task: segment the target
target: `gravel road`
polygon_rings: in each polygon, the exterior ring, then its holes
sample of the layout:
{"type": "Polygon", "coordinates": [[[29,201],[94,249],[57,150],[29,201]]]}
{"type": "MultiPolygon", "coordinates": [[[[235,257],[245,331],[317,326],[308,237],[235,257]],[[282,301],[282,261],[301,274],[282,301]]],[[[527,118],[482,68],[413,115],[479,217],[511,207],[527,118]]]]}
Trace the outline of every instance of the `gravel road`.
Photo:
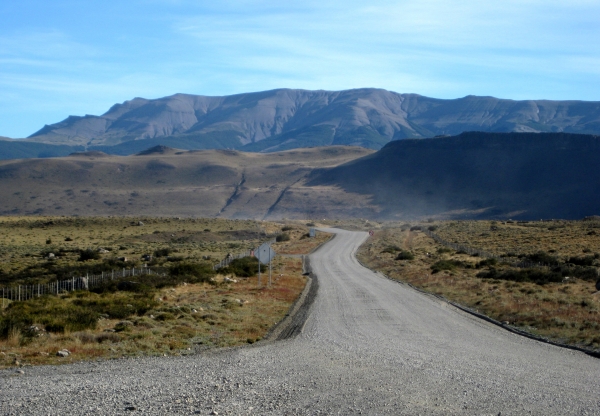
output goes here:
{"type": "Polygon", "coordinates": [[[125,359],[54,367],[27,368],[20,375],[11,370],[0,371],[0,413],[13,415],[30,414],[88,414],[101,415],[124,414],[226,414],[235,415],[258,414],[341,414],[376,414],[562,415],[567,414],[600,415],[600,361],[584,354],[541,343],[515,335],[464,313],[443,302],[381,277],[361,267],[353,255],[368,234],[329,229],[336,237],[311,256],[312,269],[318,277],[319,288],[302,333],[293,339],[182,357],[125,359]]]}

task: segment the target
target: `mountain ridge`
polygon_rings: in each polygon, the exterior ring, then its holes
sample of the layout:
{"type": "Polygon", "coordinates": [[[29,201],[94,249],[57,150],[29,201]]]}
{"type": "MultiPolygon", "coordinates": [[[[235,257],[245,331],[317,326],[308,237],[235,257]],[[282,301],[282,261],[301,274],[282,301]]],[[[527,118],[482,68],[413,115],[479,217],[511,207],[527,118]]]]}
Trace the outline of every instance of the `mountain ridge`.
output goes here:
{"type": "Polygon", "coordinates": [[[222,96],[206,96],[181,93],[156,99],[135,98],[113,106],[102,115],[70,116],[61,122],[45,126],[27,138],[27,142],[69,146],[82,146],[88,150],[98,150],[118,154],[131,154],[156,145],[188,149],[231,148],[253,151],[272,151],[311,146],[336,145],[356,145],[377,150],[390,141],[409,138],[428,138],[440,135],[455,135],[467,131],[512,132],[563,132],[589,134],[600,134],[600,101],[511,100],[470,95],[454,99],[438,99],[415,94],[403,94],[376,88],[362,88],[341,91],[282,89],[222,96]]]}

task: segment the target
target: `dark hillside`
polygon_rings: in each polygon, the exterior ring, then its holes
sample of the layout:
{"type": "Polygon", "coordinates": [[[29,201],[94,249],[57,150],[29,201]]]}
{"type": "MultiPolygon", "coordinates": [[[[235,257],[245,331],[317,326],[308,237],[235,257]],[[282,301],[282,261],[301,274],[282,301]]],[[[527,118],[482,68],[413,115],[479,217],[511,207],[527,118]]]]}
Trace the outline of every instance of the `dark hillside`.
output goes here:
{"type": "Polygon", "coordinates": [[[600,136],[559,133],[492,133],[470,132],[451,137],[422,140],[406,140],[390,142],[379,152],[334,168],[314,174],[308,185],[313,186],[321,185],[338,186],[348,192],[355,192],[371,196],[374,204],[380,207],[382,216],[387,217],[451,214],[460,217],[537,219],[544,218],[580,218],[600,212],[600,169],[598,157],[600,153],[600,136]]]}

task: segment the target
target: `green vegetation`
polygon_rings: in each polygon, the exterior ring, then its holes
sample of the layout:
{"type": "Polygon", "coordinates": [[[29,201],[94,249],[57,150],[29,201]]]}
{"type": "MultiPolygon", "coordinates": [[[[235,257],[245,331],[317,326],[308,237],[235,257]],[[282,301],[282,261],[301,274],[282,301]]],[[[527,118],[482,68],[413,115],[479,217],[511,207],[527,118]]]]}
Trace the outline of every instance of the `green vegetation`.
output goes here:
{"type": "Polygon", "coordinates": [[[411,252],[402,250],[404,251],[402,251],[399,252],[395,259],[398,260],[412,260],[414,259],[414,255],[411,252]]]}
{"type": "Polygon", "coordinates": [[[433,274],[437,273],[441,271],[450,271],[454,270],[458,267],[460,267],[464,266],[464,262],[457,260],[439,260],[430,266],[433,274]]]}
{"type": "Polygon", "coordinates": [[[45,296],[27,301],[11,303],[8,308],[0,314],[0,337],[7,338],[11,333],[16,331],[25,334],[26,338],[35,335],[32,331],[27,330],[32,325],[42,325],[46,331],[58,333],[78,331],[96,328],[98,320],[101,316],[116,319],[124,319],[138,315],[142,315],[157,304],[153,297],[154,292],[142,293],[121,292],[117,294],[99,294],[88,292],[72,292],[61,297],[51,296],[45,296]]]}
{"type": "Polygon", "coordinates": [[[23,364],[50,363],[54,364],[99,357],[121,357],[125,355],[184,354],[190,349],[253,343],[262,338],[271,326],[282,318],[305,285],[306,278],[301,275],[302,259],[278,257],[272,261],[276,276],[271,287],[259,286],[257,277],[258,263],[255,258],[236,259],[227,268],[214,271],[212,265],[229,254],[256,246],[285,227],[289,240],[273,244],[278,253],[306,254],[329,238],[324,232],[311,239],[301,239],[308,229],[301,225],[233,220],[154,218],[0,218],[0,282],[8,286],[51,282],[59,278],[66,279],[148,264],[154,273],[104,281],[91,287],[89,292],[68,292],[16,302],[3,299],[0,317],[0,367],[13,366],[17,356],[23,364]],[[57,357],[56,351],[67,348],[72,354],[67,358],[57,357]],[[48,238],[61,243],[46,245],[48,238]],[[244,279],[229,279],[234,274],[244,279]]]}
{"type": "Polygon", "coordinates": [[[276,240],[276,242],[282,242],[289,241],[290,239],[290,235],[286,233],[282,233],[282,234],[277,235],[276,240]]]}
{"type": "Polygon", "coordinates": [[[381,253],[385,253],[394,254],[402,250],[401,249],[401,248],[396,245],[388,245],[388,246],[384,248],[381,252],[381,253]]]}
{"type": "Polygon", "coordinates": [[[562,274],[549,270],[535,269],[526,269],[498,271],[493,268],[487,271],[478,272],[477,277],[484,279],[489,279],[504,280],[518,282],[531,282],[542,285],[553,282],[557,283],[563,281],[563,277],[562,274]]]}
{"type": "Polygon", "coordinates": [[[227,267],[220,269],[220,273],[227,274],[232,274],[238,277],[248,277],[256,275],[258,272],[258,260],[254,257],[245,257],[238,259],[234,259],[227,267]]]}

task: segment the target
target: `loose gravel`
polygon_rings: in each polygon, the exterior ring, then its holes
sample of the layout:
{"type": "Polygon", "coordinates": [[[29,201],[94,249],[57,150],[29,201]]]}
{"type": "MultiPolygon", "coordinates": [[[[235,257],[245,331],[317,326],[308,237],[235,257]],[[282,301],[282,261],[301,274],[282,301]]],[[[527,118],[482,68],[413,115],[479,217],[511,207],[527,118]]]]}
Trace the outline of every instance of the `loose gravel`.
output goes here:
{"type": "Polygon", "coordinates": [[[600,361],[585,354],[537,342],[517,335],[467,314],[442,301],[381,277],[360,266],[353,255],[368,234],[328,229],[338,235],[311,256],[311,265],[318,282],[318,289],[301,332],[285,340],[261,343],[245,348],[227,349],[181,357],[141,358],[26,368],[23,374],[10,370],[0,371],[0,413],[8,415],[36,414],[63,415],[199,414],[210,415],[327,415],[382,414],[433,415],[463,414],[484,415],[563,414],[600,415],[600,361]]]}

